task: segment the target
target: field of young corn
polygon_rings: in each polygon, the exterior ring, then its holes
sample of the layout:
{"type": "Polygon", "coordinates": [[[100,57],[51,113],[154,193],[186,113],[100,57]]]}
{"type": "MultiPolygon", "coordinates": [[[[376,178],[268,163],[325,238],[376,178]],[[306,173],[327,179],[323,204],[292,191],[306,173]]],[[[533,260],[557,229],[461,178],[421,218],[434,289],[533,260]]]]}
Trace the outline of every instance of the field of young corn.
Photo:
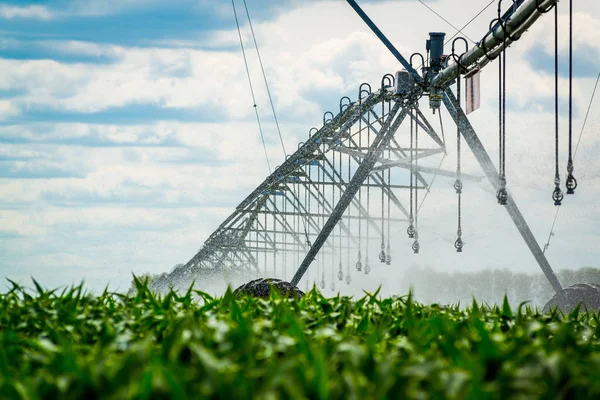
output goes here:
{"type": "Polygon", "coordinates": [[[484,307],[474,304],[466,309],[415,304],[410,297],[380,299],[376,294],[354,299],[343,297],[326,298],[314,289],[301,300],[273,297],[269,300],[250,298],[236,299],[229,291],[221,298],[213,298],[201,292],[156,296],[137,280],[137,293],[132,295],[113,294],[89,295],[80,287],[56,291],[45,290],[36,284],[34,290],[26,290],[16,284],[0,296],[0,398],[14,399],[173,398],[265,399],[288,398],[297,399],[470,398],[600,398],[600,326],[596,313],[544,314],[523,306],[484,307]]]}

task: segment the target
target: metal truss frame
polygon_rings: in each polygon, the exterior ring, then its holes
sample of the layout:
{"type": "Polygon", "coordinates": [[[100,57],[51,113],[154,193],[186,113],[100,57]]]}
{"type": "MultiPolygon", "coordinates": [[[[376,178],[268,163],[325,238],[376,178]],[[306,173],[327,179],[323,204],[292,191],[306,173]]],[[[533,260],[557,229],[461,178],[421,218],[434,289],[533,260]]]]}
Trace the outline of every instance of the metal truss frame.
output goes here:
{"type": "MultiPolygon", "coordinates": [[[[419,160],[446,152],[445,144],[418,108],[418,96],[424,92],[439,91],[445,106],[493,187],[497,188],[499,183],[496,169],[468,119],[449,88],[457,73],[455,63],[446,67],[430,81],[424,80],[353,0],[346,0],[402,65],[413,77],[420,92],[398,94],[394,89],[393,77],[385,75],[380,90],[372,92],[367,84],[361,85],[357,101],[341,98],[339,114],[325,113],[321,129],[312,128],[307,140],[237,206],[235,210],[205,242],[203,246],[191,260],[175,269],[165,278],[170,282],[235,274],[245,276],[277,276],[287,280],[288,264],[295,272],[290,283],[297,286],[317,258],[317,278],[322,275],[321,287],[325,287],[325,270],[332,271],[331,289],[335,288],[334,267],[339,260],[338,280],[343,281],[342,263],[347,266],[346,282],[350,284],[350,264],[353,259],[359,272],[363,261],[368,274],[370,241],[381,239],[382,253],[386,237],[388,255],[390,246],[390,223],[406,222],[412,215],[403,204],[400,193],[411,187],[405,183],[412,174],[415,181],[413,190],[430,190],[423,173],[455,177],[457,172],[417,164],[419,160]],[[427,147],[410,148],[400,143],[398,129],[407,117],[425,133],[430,142],[427,147]],[[381,193],[381,208],[372,204],[372,193],[381,193]],[[357,248],[359,254],[351,255],[357,248]]],[[[504,16],[509,22],[492,27],[493,34],[485,36],[480,44],[462,57],[462,65],[468,68],[481,67],[492,57],[505,50],[502,45],[505,34],[510,45],[539,17],[534,0],[520,0],[504,16]]],[[[558,292],[563,289],[513,199],[509,196],[506,209],[553,288],[558,292]]],[[[545,9],[557,0],[540,0],[545,9]]],[[[477,176],[462,174],[462,179],[482,179],[477,176]]]]}

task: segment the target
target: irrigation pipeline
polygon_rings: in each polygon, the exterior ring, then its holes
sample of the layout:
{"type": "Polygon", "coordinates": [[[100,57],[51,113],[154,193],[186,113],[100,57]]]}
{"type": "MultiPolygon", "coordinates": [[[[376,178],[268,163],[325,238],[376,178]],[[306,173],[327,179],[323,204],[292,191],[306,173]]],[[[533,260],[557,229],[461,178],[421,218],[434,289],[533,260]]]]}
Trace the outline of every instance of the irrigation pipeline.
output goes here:
{"type": "MultiPolygon", "coordinates": [[[[490,60],[495,58],[523,34],[527,29],[533,25],[542,14],[538,9],[535,1],[525,1],[512,13],[512,9],[501,17],[503,20],[507,21],[506,24],[496,24],[477,44],[466,53],[462,60],[462,65],[470,71],[474,68],[483,68],[490,60]],[[506,35],[506,41],[503,40],[506,35]]],[[[436,76],[431,80],[431,87],[444,88],[456,77],[457,64],[451,64],[445,68],[436,76]]],[[[555,4],[558,0],[540,0],[539,7],[546,8],[555,4]]]]}

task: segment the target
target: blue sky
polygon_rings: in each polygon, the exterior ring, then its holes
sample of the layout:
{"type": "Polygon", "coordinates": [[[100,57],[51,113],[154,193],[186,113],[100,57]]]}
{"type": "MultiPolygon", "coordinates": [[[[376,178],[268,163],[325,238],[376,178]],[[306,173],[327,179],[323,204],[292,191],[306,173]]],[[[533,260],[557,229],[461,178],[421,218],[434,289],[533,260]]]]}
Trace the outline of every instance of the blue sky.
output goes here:
{"type": "MultiPolygon", "coordinates": [[[[75,0],[29,1],[0,1],[0,275],[25,282],[32,276],[51,287],[85,280],[95,291],[107,285],[126,290],[133,273],[159,273],[191,258],[203,241],[268,172],[254,117],[230,1],[206,0],[75,0]]],[[[291,149],[306,138],[310,127],[319,126],[323,112],[337,108],[340,97],[347,95],[354,99],[361,82],[377,85],[383,75],[400,67],[343,1],[247,0],[287,147],[291,149]]],[[[515,133],[509,137],[509,181],[540,242],[545,241],[554,210],[548,199],[551,190],[553,75],[552,18],[546,16],[509,51],[509,125],[515,133]]],[[[581,193],[562,211],[548,256],[556,269],[598,265],[600,213],[596,206],[600,188],[598,172],[600,101],[593,105],[576,167],[581,177],[581,193]]],[[[465,216],[472,221],[473,247],[461,260],[435,251],[407,262],[442,268],[508,267],[534,273],[538,271],[504,212],[496,207],[485,184],[472,188],[472,206],[465,216]]],[[[428,31],[455,31],[415,0],[359,2],[405,55],[422,50],[428,31]]],[[[575,39],[574,130],[578,134],[600,64],[600,8],[594,1],[577,3],[575,39]]],[[[241,2],[237,4],[272,165],[280,164],[282,155],[241,2]]],[[[444,183],[433,193],[429,211],[430,247],[440,246],[446,240],[441,227],[452,233],[453,198],[444,183]]],[[[472,118],[491,154],[495,154],[495,138],[488,121],[495,120],[495,67],[482,76],[482,107],[472,118]]],[[[453,0],[427,2],[456,26],[461,26],[482,8],[481,1],[469,0],[458,10],[453,0]]],[[[480,38],[496,12],[492,6],[464,31],[472,38],[480,38]]],[[[561,39],[561,93],[565,95],[566,41],[561,39]]],[[[466,168],[479,173],[474,160],[466,158],[466,168]]],[[[366,285],[381,284],[377,274],[366,285]]],[[[567,8],[561,7],[561,24],[567,8]]]]}

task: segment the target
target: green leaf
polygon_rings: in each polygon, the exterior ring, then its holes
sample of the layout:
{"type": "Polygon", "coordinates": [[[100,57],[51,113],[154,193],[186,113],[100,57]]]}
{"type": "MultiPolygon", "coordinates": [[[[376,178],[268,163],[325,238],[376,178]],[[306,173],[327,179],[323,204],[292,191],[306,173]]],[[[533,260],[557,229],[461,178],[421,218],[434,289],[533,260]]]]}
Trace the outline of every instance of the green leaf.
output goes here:
{"type": "Polygon", "coordinates": [[[507,297],[505,293],[503,300],[502,311],[502,316],[509,318],[512,318],[513,316],[512,310],[511,308],[507,297]]]}

